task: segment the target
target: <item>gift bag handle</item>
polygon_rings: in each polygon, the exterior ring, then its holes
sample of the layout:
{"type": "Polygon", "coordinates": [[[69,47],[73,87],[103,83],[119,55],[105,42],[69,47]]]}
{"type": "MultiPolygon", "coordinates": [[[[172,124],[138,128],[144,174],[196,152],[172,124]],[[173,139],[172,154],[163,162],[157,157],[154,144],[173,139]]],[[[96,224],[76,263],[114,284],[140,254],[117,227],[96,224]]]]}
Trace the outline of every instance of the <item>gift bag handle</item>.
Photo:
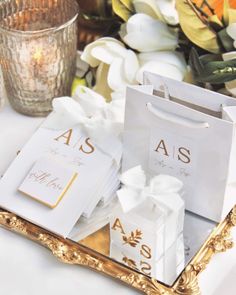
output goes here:
{"type": "Polygon", "coordinates": [[[209,123],[205,122],[201,122],[193,120],[188,118],[182,117],[181,116],[158,109],[152,105],[153,104],[149,102],[146,104],[148,111],[149,111],[160,119],[169,121],[173,123],[175,123],[188,127],[197,129],[200,128],[209,128],[209,123]]]}

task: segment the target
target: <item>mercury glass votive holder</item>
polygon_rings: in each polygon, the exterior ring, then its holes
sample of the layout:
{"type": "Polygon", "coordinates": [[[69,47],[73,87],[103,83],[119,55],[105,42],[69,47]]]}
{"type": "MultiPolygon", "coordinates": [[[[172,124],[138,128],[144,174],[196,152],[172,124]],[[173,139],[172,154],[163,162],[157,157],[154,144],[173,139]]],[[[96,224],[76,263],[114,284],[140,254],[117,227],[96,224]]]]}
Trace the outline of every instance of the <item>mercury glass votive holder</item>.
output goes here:
{"type": "Polygon", "coordinates": [[[69,95],[75,72],[76,63],[77,41],[77,21],[79,10],[77,0],[2,0],[0,3],[0,59],[7,96],[12,107],[17,111],[26,115],[35,116],[46,116],[52,109],[52,98],[69,95]]]}

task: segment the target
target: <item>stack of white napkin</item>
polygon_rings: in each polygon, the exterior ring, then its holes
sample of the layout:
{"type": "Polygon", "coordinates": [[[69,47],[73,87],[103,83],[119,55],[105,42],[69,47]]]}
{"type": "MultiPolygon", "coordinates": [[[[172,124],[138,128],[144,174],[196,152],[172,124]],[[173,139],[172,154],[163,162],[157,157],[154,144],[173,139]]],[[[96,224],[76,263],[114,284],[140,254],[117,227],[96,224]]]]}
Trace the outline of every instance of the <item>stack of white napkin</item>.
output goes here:
{"type": "MultiPolygon", "coordinates": [[[[103,96],[86,87],[81,86],[76,89],[73,99],[80,105],[80,110],[77,109],[74,117],[75,121],[79,121],[86,134],[93,140],[98,149],[110,159],[112,163],[108,169],[106,175],[104,175],[102,182],[98,183],[96,191],[92,199],[84,210],[83,215],[84,218],[91,219],[92,215],[97,215],[99,211],[106,212],[102,209],[108,206],[116,195],[116,192],[120,185],[120,180],[119,180],[121,161],[122,151],[121,134],[123,131],[125,100],[116,100],[109,103],[106,102],[103,96]]],[[[98,166],[97,172],[100,173],[98,166]]]]}

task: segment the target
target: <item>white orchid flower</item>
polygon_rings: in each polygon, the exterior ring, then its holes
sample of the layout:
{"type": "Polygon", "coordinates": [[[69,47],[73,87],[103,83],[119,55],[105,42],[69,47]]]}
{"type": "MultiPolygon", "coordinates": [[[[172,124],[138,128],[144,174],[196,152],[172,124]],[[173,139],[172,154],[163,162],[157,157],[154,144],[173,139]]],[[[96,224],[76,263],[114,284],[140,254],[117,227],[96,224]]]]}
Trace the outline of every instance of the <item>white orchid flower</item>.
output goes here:
{"type": "Polygon", "coordinates": [[[182,81],[187,73],[187,65],[183,55],[181,53],[172,51],[161,51],[159,52],[141,53],[138,55],[140,64],[140,68],[137,74],[136,78],[139,83],[143,83],[143,73],[146,71],[158,74],[167,77],[177,80],[182,81]]]}
{"type": "Polygon", "coordinates": [[[177,33],[161,21],[153,18],[148,15],[140,13],[138,13],[129,18],[128,23],[121,25],[120,35],[124,42],[132,48],[137,50],[141,52],[148,52],[168,50],[175,50],[178,45],[178,38],[177,33]]]}
{"type": "Polygon", "coordinates": [[[124,97],[125,90],[127,85],[137,84],[136,78],[136,74],[139,68],[138,59],[136,55],[132,50],[126,49],[123,43],[113,38],[105,37],[107,38],[102,38],[95,41],[86,46],[81,56],[81,59],[88,63],[92,67],[97,67],[97,75],[96,84],[94,90],[98,92],[110,100],[114,94],[113,92],[121,94],[124,97]]]}
{"type": "Polygon", "coordinates": [[[136,12],[139,13],[143,13],[148,15],[156,19],[158,19],[171,25],[176,25],[180,22],[179,21],[178,13],[175,7],[175,0],[133,0],[133,4],[136,12]]]}
{"type": "Polygon", "coordinates": [[[234,46],[236,49],[236,23],[233,23],[229,25],[226,30],[227,34],[234,40],[234,46]]]}

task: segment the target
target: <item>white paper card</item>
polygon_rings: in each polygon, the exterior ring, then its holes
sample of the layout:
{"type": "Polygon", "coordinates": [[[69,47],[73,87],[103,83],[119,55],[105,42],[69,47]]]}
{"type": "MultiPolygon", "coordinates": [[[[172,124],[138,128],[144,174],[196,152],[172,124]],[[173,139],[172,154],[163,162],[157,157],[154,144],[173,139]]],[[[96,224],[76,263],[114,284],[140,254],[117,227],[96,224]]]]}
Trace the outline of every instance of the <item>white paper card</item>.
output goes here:
{"type": "Polygon", "coordinates": [[[35,163],[30,171],[27,175],[23,182],[18,189],[23,195],[28,196],[45,205],[51,208],[55,208],[66,194],[73,184],[78,175],[77,173],[65,166],[58,163],[49,158],[44,158],[39,160],[35,163]]]}

